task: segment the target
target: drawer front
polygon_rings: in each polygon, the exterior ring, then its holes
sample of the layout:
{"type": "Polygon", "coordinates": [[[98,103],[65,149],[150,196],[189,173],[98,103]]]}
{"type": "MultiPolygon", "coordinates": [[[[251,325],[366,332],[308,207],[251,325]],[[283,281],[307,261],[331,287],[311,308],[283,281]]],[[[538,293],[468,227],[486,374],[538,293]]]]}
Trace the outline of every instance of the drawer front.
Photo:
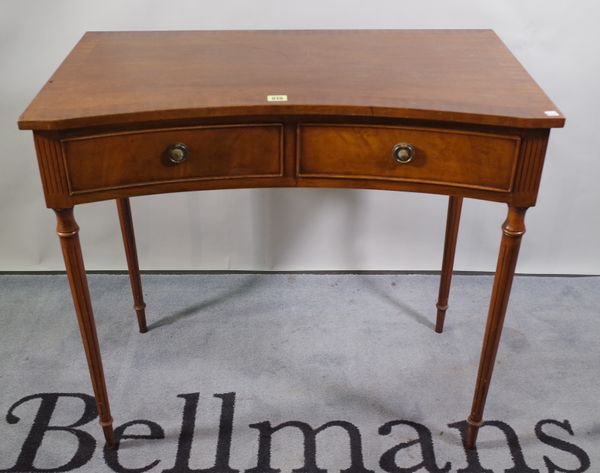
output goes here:
{"type": "Polygon", "coordinates": [[[279,176],[283,173],[282,125],[277,124],[232,125],[139,131],[65,139],[62,143],[69,184],[69,190],[72,195],[101,190],[164,183],[188,182],[198,180],[230,179],[279,176]],[[167,148],[182,142],[187,149],[187,158],[182,162],[174,164],[168,160],[167,148]]]}
{"type": "Polygon", "coordinates": [[[297,173],[299,177],[311,177],[403,181],[428,183],[506,192],[511,191],[520,143],[520,137],[446,130],[381,126],[327,125],[310,125],[300,125],[298,135],[298,148],[297,173]],[[409,163],[399,163],[392,154],[395,144],[408,143],[414,147],[414,156],[409,163]]]}

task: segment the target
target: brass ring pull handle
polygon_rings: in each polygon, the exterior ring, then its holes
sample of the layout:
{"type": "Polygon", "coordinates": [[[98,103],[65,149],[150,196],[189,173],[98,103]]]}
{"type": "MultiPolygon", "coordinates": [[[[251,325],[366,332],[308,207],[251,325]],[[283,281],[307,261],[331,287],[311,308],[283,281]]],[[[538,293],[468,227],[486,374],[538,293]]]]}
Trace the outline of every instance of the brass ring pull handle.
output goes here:
{"type": "Polygon", "coordinates": [[[415,153],[415,149],[413,145],[406,143],[399,143],[394,146],[392,150],[392,154],[396,162],[402,164],[406,164],[412,161],[415,153]]]}
{"type": "Polygon", "coordinates": [[[169,163],[174,165],[182,163],[187,160],[188,154],[188,150],[187,146],[183,143],[176,143],[168,146],[165,151],[166,157],[169,163]]]}

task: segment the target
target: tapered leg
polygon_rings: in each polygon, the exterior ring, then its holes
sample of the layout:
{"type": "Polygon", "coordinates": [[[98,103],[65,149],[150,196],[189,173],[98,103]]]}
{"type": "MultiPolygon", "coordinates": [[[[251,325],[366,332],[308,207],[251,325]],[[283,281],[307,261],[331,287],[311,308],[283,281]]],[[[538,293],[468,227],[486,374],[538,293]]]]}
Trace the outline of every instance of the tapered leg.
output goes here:
{"type": "Polygon", "coordinates": [[[448,301],[453,269],[455,253],[461,212],[463,197],[458,197],[450,196],[449,199],[443,258],[438,300],[436,305],[437,309],[437,314],[435,330],[438,333],[442,333],[443,329],[446,311],[448,307],[448,301]]]}
{"type": "Polygon", "coordinates": [[[137,316],[139,329],[141,333],[147,332],[147,327],[145,313],[145,304],[143,299],[143,295],[136,248],[134,230],[129,199],[127,198],[116,199],[120,223],[123,239],[134,302],[134,307],[137,316]]]}
{"type": "Polygon", "coordinates": [[[525,232],[524,220],[526,208],[509,207],[508,216],[502,227],[503,234],[501,242],[483,343],[473,401],[471,413],[468,419],[468,427],[466,445],[469,449],[474,448],[479,428],[482,424],[483,414],[498,348],[512,284],[522,237],[525,232]]]}
{"type": "Polygon", "coordinates": [[[101,357],[85,270],[78,234],[79,228],[74,218],[72,207],[65,209],[54,209],[57,217],[57,232],[59,236],[76,314],[85,351],[94,392],[100,421],[104,434],[106,442],[111,447],[115,446],[113,433],[112,422],[101,357]]]}

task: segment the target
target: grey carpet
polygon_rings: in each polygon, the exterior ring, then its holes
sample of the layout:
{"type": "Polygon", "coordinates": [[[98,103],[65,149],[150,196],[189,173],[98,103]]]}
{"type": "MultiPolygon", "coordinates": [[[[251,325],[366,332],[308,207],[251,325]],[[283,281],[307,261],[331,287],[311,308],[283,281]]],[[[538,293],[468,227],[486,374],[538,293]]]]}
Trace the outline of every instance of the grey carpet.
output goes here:
{"type": "Polygon", "coordinates": [[[257,473],[291,472],[319,473],[318,468],[332,472],[502,472],[600,471],[600,315],[600,278],[518,277],[515,282],[485,417],[496,422],[481,429],[477,453],[466,453],[462,446],[460,431],[470,407],[491,284],[490,276],[455,276],[444,334],[433,333],[438,277],[423,275],[334,275],[241,274],[235,275],[143,275],[150,333],[138,334],[127,275],[91,275],[90,283],[115,427],[134,420],[152,421],[130,426],[124,434],[145,437],[152,431],[158,439],[124,438],[117,453],[105,454],[100,429],[92,411],[73,428],[79,435],[59,429],[81,419],[92,391],[66,281],[64,275],[0,276],[0,471],[33,463],[34,471],[108,472],[113,471],[187,472],[214,467],[209,473],[232,473],[236,470],[257,473]],[[267,429],[294,420],[315,428],[339,420],[303,443],[302,424],[291,424],[273,433],[269,451],[267,429]],[[229,433],[227,416],[233,414],[233,430],[229,433]],[[222,405],[226,405],[221,432],[219,426],[222,405]],[[44,423],[60,428],[43,433],[44,423]]]}

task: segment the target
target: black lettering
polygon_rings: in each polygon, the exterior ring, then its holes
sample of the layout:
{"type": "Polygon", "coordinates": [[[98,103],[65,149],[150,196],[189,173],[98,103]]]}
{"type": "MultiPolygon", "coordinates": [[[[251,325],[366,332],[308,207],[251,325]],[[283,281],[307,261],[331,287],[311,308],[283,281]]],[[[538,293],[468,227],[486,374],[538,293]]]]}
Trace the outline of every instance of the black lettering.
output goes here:
{"type": "Polygon", "coordinates": [[[440,468],[437,465],[433,445],[433,440],[430,430],[426,427],[420,424],[410,421],[400,420],[386,423],[379,428],[379,435],[387,435],[391,434],[392,428],[397,425],[405,425],[413,428],[418,433],[418,439],[403,443],[398,444],[384,453],[380,459],[380,465],[382,469],[390,473],[414,473],[424,468],[431,473],[447,473],[451,468],[451,463],[447,462],[444,467],[440,468]],[[399,451],[407,448],[420,443],[423,461],[417,465],[407,468],[399,467],[396,462],[396,456],[399,451]]]}
{"type": "Polygon", "coordinates": [[[182,424],[175,464],[171,469],[163,470],[163,473],[238,473],[239,470],[234,469],[229,466],[231,444],[232,440],[233,422],[235,402],[235,393],[215,394],[214,397],[221,398],[222,402],[215,464],[212,468],[191,470],[189,464],[199,397],[199,393],[186,394],[178,395],[178,397],[183,398],[185,402],[183,413],[182,424]]]}
{"type": "Polygon", "coordinates": [[[559,450],[570,453],[576,457],[581,465],[576,469],[566,469],[558,466],[554,463],[546,456],[543,457],[545,464],[548,469],[548,473],[562,472],[563,473],[581,473],[587,471],[590,467],[590,459],[586,452],[579,447],[575,445],[548,434],[543,431],[544,425],[554,425],[563,429],[572,436],[575,435],[568,420],[560,421],[549,419],[538,421],[535,427],[535,433],[539,440],[544,443],[559,450]]]}
{"type": "Polygon", "coordinates": [[[341,473],[375,473],[365,468],[363,458],[361,434],[358,428],[349,422],[336,420],[329,422],[314,430],[309,424],[299,421],[289,421],[273,427],[268,421],[248,425],[259,430],[259,443],[256,467],[245,470],[245,473],[278,473],[282,470],[271,467],[271,448],[272,434],[286,427],[294,427],[300,430],[304,437],[304,466],[294,469],[292,473],[327,473],[327,470],[319,468],[316,463],[316,435],[330,427],[339,427],[345,429],[349,437],[351,463],[350,467],[341,471],[341,473]]]}
{"type": "Polygon", "coordinates": [[[119,455],[120,441],[128,439],[164,439],[164,432],[161,426],[156,423],[146,420],[135,420],[126,423],[114,429],[114,438],[118,445],[118,449],[112,449],[105,445],[104,450],[104,456],[106,464],[113,470],[118,473],[142,473],[155,467],[161,460],[156,460],[146,466],[137,468],[127,468],[120,464],[119,459],[119,455]],[[126,429],[134,425],[144,425],[148,427],[150,431],[148,435],[134,434],[125,434],[126,429]]]}
{"type": "MultiPolygon", "coordinates": [[[[530,468],[525,461],[517,434],[509,425],[500,421],[487,421],[482,424],[482,428],[486,426],[493,426],[502,431],[505,436],[513,463],[513,467],[505,470],[505,473],[539,473],[539,470],[530,468]]],[[[484,469],[480,463],[476,446],[473,450],[466,449],[466,434],[468,425],[466,421],[448,424],[448,427],[458,429],[460,432],[468,464],[466,468],[457,470],[457,473],[494,473],[492,470],[484,469]]]]}
{"type": "Polygon", "coordinates": [[[42,472],[64,472],[77,469],[89,462],[93,455],[96,445],[95,439],[88,433],[75,428],[85,425],[97,417],[97,412],[94,398],[86,394],[72,393],[42,393],[24,397],[15,403],[9,408],[6,419],[9,424],[16,424],[21,420],[13,412],[17,407],[34,399],[40,399],[40,404],[31,428],[22,448],[15,465],[10,469],[0,471],[5,473],[26,471],[31,473],[42,472]],[[38,469],[33,466],[36,456],[45,435],[48,431],[56,431],[69,432],[77,438],[77,449],[73,457],[65,464],[59,467],[38,469]],[[83,400],[84,408],[81,417],[75,423],[65,426],[54,426],[49,424],[59,399],[71,397],[83,400]]]}

